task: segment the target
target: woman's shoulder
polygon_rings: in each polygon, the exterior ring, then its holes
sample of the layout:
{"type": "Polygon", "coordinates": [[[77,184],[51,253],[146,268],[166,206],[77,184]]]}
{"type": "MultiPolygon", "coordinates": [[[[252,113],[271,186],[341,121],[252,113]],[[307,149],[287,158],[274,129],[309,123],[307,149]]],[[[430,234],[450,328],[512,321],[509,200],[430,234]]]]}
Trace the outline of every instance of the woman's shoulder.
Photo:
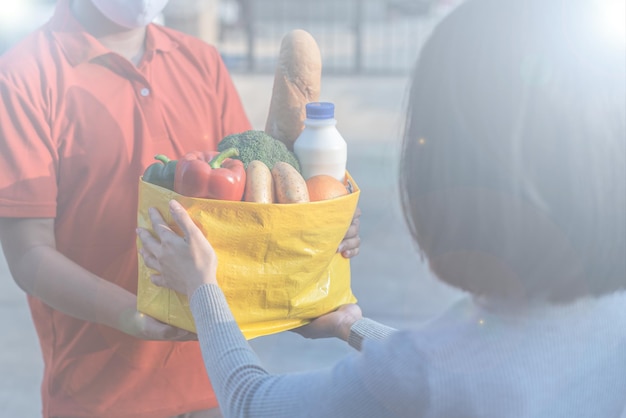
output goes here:
{"type": "Polygon", "coordinates": [[[485,305],[472,298],[463,298],[452,305],[440,315],[395,335],[394,344],[410,345],[430,362],[469,364],[476,360],[504,357],[507,365],[517,361],[521,363],[534,359],[537,365],[551,356],[561,358],[574,357],[582,350],[591,350],[606,345],[626,349],[626,292],[617,292],[608,295],[585,298],[563,305],[538,303],[519,310],[494,309],[492,305],[485,305]]]}
{"type": "MultiPolygon", "coordinates": [[[[388,339],[386,350],[409,358],[404,364],[405,368],[413,367],[414,373],[419,373],[427,384],[431,403],[443,408],[434,416],[454,416],[461,409],[470,416],[473,408],[494,413],[486,416],[512,416],[503,413],[521,405],[528,405],[533,412],[526,416],[571,416],[572,407],[578,400],[590,396],[598,402],[598,408],[610,408],[623,399],[623,391],[615,382],[623,382],[626,375],[626,365],[622,360],[626,354],[626,293],[622,292],[595,298],[582,299],[566,305],[550,305],[538,306],[525,314],[514,315],[488,309],[472,300],[460,301],[435,319],[418,327],[398,332],[388,339]],[[457,405],[460,409],[452,411],[443,405],[457,405]],[[543,414],[547,410],[555,413],[543,414]],[[556,403],[550,400],[561,399],[556,403]]],[[[592,416],[589,405],[579,405],[581,416],[592,416]]]]}

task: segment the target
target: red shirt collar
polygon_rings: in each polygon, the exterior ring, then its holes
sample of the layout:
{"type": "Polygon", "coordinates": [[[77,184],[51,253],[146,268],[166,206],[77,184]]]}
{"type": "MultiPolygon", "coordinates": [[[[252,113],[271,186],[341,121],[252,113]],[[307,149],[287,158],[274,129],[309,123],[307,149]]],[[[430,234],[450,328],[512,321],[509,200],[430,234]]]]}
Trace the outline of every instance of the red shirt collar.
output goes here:
{"type": "MultiPolygon", "coordinates": [[[[97,57],[111,53],[111,51],[85,30],[81,23],[74,17],[70,9],[70,0],[58,0],[54,15],[49,23],[51,34],[59,44],[71,65],[76,66],[80,64],[91,60],[97,57]]],[[[167,52],[177,47],[177,43],[170,38],[161,28],[154,24],[147,25],[146,38],[146,48],[145,52],[147,56],[151,56],[155,52],[167,52]]]]}

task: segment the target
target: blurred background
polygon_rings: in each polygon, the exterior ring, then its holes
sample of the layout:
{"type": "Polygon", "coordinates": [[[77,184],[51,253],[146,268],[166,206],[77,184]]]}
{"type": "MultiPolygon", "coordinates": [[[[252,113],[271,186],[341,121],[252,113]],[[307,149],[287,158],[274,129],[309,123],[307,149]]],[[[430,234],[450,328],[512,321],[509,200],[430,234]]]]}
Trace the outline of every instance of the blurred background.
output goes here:
{"type": "MultiPolygon", "coordinates": [[[[281,37],[292,28],[305,29],[314,35],[322,50],[325,74],[363,74],[402,75],[407,73],[415,60],[417,51],[416,44],[426,37],[433,25],[461,0],[244,0],[171,0],[159,22],[198,37],[218,47],[232,72],[272,72],[281,37]]],[[[56,0],[5,0],[0,15],[0,54],[29,32],[47,21],[53,12],[56,0]]]]}

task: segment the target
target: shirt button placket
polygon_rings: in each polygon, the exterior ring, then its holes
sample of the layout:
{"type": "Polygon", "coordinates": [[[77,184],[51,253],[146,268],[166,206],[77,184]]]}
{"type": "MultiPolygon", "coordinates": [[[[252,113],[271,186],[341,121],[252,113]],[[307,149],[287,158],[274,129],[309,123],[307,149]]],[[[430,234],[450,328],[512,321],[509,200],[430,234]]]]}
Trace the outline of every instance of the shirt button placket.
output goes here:
{"type": "Polygon", "coordinates": [[[146,84],[140,84],[137,88],[140,97],[138,105],[142,110],[145,126],[153,138],[158,138],[166,136],[167,132],[161,112],[159,103],[156,101],[152,91],[146,84]]]}

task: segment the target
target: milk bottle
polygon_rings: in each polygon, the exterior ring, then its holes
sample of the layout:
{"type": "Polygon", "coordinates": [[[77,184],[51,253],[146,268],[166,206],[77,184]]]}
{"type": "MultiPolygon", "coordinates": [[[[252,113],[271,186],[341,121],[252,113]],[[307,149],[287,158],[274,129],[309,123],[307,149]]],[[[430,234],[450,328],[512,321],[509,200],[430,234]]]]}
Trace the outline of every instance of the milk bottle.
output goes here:
{"type": "Polygon", "coordinates": [[[302,174],[305,180],[315,175],[326,174],[334,177],[343,182],[345,178],[347,155],[347,146],[346,142],[336,128],[336,120],[334,116],[334,104],[327,102],[314,102],[306,104],[306,118],[304,122],[305,127],[294,143],[294,151],[300,162],[302,174]]]}

